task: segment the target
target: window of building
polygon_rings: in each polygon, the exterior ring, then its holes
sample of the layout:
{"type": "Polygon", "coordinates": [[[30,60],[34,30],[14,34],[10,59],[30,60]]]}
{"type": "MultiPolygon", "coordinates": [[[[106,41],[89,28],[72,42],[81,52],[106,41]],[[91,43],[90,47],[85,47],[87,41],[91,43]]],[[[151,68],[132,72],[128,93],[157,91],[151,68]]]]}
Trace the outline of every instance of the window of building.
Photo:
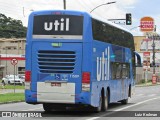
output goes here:
{"type": "Polygon", "coordinates": [[[25,72],[25,67],[18,67],[18,74],[24,74],[25,72]]]}

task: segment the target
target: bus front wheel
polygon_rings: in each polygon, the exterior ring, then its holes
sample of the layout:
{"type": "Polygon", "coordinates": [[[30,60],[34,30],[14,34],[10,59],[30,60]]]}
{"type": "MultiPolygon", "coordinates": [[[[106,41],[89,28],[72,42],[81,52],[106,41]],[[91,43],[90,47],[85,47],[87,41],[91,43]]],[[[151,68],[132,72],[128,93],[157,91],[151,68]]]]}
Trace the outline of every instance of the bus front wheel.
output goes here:
{"type": "Polygon", "coordinates": [[[121,100],[121,104],[127,104],[128,102],[128,98],[126,99],[121,100]]]}

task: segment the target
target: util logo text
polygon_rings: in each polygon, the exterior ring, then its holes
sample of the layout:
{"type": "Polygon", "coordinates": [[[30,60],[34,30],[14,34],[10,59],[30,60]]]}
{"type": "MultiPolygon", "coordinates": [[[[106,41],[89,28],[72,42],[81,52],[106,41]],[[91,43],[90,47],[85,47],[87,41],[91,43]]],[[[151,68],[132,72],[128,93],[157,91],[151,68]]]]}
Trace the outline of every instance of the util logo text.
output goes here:
{"type": "Polygon", "coordinates": [[[109,80],[109,68],[110,64],[109,60],[110,62],[109,56],[110,52],[109,48],[110,47],[106,48],[104,52],[102,52],[102,57],[97,57],[97,81],[104,80],[109,80]]]}
{"type": "Polygon", "coordinates": [[[64,18],[59,19],[61,20],[56,20],[53,22],[45,22],[44,24],[44,28],[46,31],[50,31],[54,29],[54,31],[69,31],[69,18],[64,19],[64,18]]]}

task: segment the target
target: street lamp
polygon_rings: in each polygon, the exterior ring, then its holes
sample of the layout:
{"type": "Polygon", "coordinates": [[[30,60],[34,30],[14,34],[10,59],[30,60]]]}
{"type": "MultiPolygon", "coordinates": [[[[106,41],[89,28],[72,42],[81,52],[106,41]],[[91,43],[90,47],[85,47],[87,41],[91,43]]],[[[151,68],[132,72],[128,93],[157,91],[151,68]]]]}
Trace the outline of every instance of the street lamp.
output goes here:
{"type": "Polygon", "coordinates": [[[89,12],[91,13],[92,12],[99,7],[103,6],[104,5],[113,4],[111,3],[116,3],[116,1],[112,2],[108,2],[104,4],[102,4],[96,7],[89,12]]]}
{"type": "Polygon", "coordinates": [[[64,11],[66,8],[66,0],[63,0],[64,6],[64,11]]]}

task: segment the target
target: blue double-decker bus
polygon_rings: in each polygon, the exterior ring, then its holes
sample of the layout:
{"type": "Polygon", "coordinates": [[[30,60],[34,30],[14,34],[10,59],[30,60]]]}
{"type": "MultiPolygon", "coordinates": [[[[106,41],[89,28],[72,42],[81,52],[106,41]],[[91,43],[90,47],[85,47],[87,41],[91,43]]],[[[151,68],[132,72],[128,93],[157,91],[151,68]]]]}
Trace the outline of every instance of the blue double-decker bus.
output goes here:
{"type": "Polygon", "coordinates": [[[25,99],[28,104],[43,104],[44,111],[50,111],[54,109],[60,109],[64,110],[66,107],[75,106],[85,106],[92,107],[96,111],[106,111],[109,103],[116,102],[120,102],[124,104],[127,104],[129,98],[132,94],[134,86],[135,65],[134,42],[132,34],[128,31],[120,27],[105,20],[98,19],[85,12],[62,10],[50,10],[46,11],[42,11],[32,12],[29,18],[27,35],[26,48],[25,95],[25,99]]]}

